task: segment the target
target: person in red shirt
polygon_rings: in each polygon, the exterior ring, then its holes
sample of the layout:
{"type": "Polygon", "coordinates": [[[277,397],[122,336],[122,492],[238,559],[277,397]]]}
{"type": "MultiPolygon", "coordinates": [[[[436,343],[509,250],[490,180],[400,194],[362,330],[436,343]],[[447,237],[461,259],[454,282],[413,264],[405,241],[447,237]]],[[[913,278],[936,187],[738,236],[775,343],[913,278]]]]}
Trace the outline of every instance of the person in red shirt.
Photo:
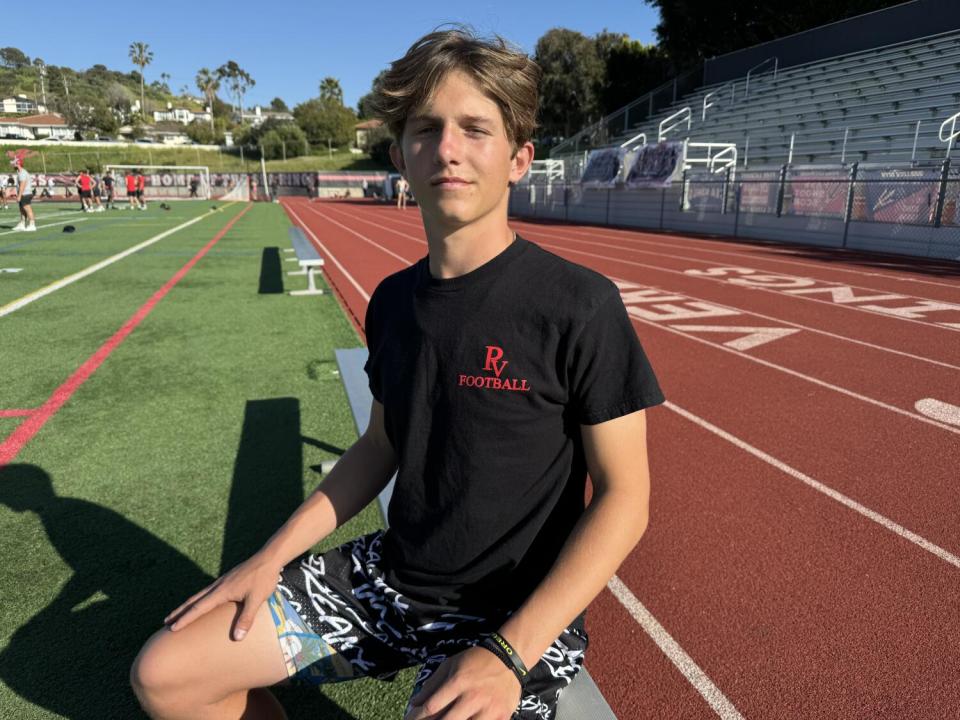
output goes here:
{"type": "Polygon", "coordinates": [[[135,209],[137,206],[136,198],[137,190],[137,183],[136,178],[132,171],[128,171],[125,177],[126,190],[130,209],[135,209]]]}
{"type": "Polygon", "coordinates": [[[145,191],[145,177],[140,170],[136,170],[137,192],[137,199],[141,210],[146,210],[145,191]]]}
{"type": "Polygon", "coordinates": [[[87,169],[81,171],[76,183],[78,188],[83,211],[86,212],[92,211],[91,199],[92,195],[92,179],[87,169]]]}

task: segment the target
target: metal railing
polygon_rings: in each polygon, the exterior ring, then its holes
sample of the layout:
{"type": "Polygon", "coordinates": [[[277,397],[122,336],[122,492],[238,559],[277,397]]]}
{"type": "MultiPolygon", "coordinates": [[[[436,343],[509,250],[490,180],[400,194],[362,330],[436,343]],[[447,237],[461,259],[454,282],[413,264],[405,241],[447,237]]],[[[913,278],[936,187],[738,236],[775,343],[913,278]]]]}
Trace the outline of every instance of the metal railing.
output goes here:
{"type": "Polygon", "coordinates": [[[550,151],[551,157],[578,152],[593,136],[599,136],[603,142],[630,131],[631,126],[635,126],[652,118],[655,112],[675,102],[678,97],[686,94],[695,89],[702,79],[702,64],[671,79],[590,125],[553,147],[550,151]],[[661,98],[665,98],[666,102],[660,102],[661,98]]]}
{"type": "Polygon", "coordinates": [[[754,72],[773,61],[774,66],[773,71],[773,80],[776,80],[778,69],[778,58],[775,56],[771,56],[756,65],[747,72],[744,94],[744,98],[749,97],[749,91],[751,76],[754,72]]]}
{"type": "Polygon", "coordinates": [[[707,113],[707,109],[716,105],[714,102],[708,102],[711,98],[718,95],[729,87],[730,91],[730,103],[733,104],[735,100],[735,81],[732,81],[714,91],[708,93],[704,96],[702,106],[702,116],[701,120],[705,121],[707,113]]]}
{"type": "Polygon", "coordinates": [[[939,129],[939,138],[941,142],[948,143],[945,158],[949,159],[950,154],[955,140],[960,134],[956,127],[960,113],[957,113],[944,120],[939,129]],[[944,129],[949,125],[950,127],[950,133],[948,137],[944,137],[944,129]]]}
{"type": "Polygon", "coordinates": [[[687,130],[690,130],[692,123],[692,115],[690,107],[687,106],[669,116],[660,122],[658,129],[658,142],[661,142],[669,132],[682,124],[685,119],[687,126],[687,130]]]}
{"type": "Polygon", "coordinates": [[[632,149],[636,143],[636,141],[642,138],[642,142],[638,143],[641,147],[647,144],[647,137],[645,133],[641,132],[626,141],[618,146],[621,148],[632,149]]]}

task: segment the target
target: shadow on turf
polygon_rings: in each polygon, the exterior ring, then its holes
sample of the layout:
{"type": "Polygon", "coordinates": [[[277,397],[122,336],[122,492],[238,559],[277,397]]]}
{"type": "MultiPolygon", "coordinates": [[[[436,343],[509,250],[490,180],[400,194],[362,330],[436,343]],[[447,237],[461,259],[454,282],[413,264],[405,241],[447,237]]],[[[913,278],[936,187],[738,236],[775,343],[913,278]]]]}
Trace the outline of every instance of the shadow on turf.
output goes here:
{"type": "MultiPolygon", "coordinates": [[[[55,599],[17,630],[0,654],[0,680],[31,703],[68,718],[143,717],[128,684],[128,671],[141,645],[158,628],[166,614],[213,579],[179,551],[111,509],[80,499],[56,496],[50,475],[35,465],[17,464],[0,468],[0,503],[17,512],[36,512],[53,547],[73,572],[55,599]]],[[[302,502],[302,445],[299,403],[294,397],[248,401],[234,468],[221,563],[221,572],[250,557],[302,502]]],[[[312,688],[285,687],[274,689],[292,720],[355,720],[352,715],[312,688]]],[[[35,579],[37,588],[47,587],[43,577],[35,579]]]]}
{"type": "Polygon", "coordinates": [[[279,248],[275,247],[264,247],[262,252],[260,278],[259,279],[259,294],[282,294],[284,291],[282,269],[279,248]]]}

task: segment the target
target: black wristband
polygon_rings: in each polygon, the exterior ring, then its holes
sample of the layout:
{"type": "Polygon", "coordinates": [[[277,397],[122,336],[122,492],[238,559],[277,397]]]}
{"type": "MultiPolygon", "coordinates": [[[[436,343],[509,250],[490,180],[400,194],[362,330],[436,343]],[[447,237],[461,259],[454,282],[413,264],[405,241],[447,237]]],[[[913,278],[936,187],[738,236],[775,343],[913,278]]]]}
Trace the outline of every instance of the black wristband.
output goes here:
{"type": "Polygon", "coordinates": [[[503,637],[494,631],[482,639],[480,645],[494,654],[514,673],[521,685],[521,687],[525,686],[529,676],[529,672],[522,660],[514,649],[503,637]]]}

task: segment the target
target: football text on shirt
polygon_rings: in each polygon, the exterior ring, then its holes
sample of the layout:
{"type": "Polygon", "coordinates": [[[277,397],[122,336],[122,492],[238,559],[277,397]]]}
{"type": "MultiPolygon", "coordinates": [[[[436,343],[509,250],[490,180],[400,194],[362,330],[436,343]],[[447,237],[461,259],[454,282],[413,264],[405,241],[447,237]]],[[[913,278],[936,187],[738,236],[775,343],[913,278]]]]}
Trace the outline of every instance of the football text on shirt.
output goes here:
{"type": "Polygon", "coordinates": [[[509,363],[505,360],[501,361],[504,355],[503,349],[497,346],[486,346],[486,356],[483,371],[493,371],[494,375],[477,375],[459,374],[458,385],[486,389],[525,392],[531,390],[526,379],[519,380],[514,378],[501,379],[500,375],[509,363]]]}

